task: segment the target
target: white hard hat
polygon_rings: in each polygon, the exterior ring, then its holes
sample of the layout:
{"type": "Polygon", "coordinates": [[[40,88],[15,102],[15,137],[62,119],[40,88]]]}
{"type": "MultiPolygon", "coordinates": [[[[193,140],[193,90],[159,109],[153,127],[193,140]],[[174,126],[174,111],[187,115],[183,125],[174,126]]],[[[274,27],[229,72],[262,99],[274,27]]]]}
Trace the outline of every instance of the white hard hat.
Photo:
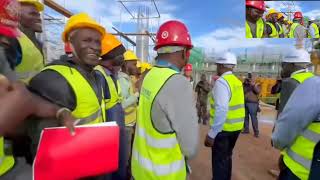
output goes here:
{"type": "Polygon", "coordinates": [[[284,57],[282,62],[293,63],[311,63],[310,54],[304,49],[294,49],[294,50],[287,52],[289,53],[284,56],[286,57],[284,57]]]}
{"type": "Polygon", "coordinates": [[[225,53],[217,59],[215,63],[218,64],[222,64],[235,65],[237,64],[237,60],[236,55],[232,54],[234,53],[227,52],[225,53]]]}
{"type": "Polygon", "coordinates": [[[315,21],[317,19],[314,17],[310,17],[309,21],[315,21]]]}

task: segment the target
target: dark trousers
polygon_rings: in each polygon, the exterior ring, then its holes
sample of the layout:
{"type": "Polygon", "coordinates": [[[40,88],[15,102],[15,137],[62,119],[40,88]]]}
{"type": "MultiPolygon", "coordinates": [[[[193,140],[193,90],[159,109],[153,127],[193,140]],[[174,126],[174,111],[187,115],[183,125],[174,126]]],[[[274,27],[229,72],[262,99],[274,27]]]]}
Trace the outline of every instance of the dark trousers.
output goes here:
{"type": "Polygon", "coordinates": [[[299,178],[294,174],[292,172],[289,168],[285,167],[282,171],[281,169],[280,176],[279,174],[278,180],[300,180],[300,178],[299,178]]]}
{"type": "Polygon", "coordinates": [[[249,132],[249,114],[251,119],[253,129],[255,134],[258,135],[259,135],[258,123],[257,114],[259,106],[259,104],[257,103],[245,103],[245,113],[244,128],[244,132],[249,132]]]}
{"type": "Polygon", "coordinates": [[[203,122],[202,122],[205,126],[207,123],[208,118],[207,111],[207,103],[205,102],[198,102],[197,106],[196,109],[197,107],[198,119],[199,117],[198,123],[201,123],[201,118],[203,122]]]}
{"type": "Polygon", "coordinates": [[[226,132],[225,131],[218,133],[218,134],[215,139],[214,144],[212,148],[212,166],[213,180],[229,180],[231,179],[232,167],[232,153],[239,135],[240,131],[232,132],[226,132]]]}

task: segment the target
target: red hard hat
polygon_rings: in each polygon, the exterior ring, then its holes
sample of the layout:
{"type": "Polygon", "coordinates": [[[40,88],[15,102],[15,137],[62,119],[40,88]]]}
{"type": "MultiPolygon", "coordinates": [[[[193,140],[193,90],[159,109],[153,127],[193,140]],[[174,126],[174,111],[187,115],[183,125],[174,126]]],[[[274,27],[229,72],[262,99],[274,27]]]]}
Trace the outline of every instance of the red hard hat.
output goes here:
{"type": "Polygon", "coordinates": [[[246,0],[246,6],[252,7],[260,10],[265,11],[266,9],[265,2],[263,1],[252,1],[246,0]]]}
{"type": "Polygon", "coordinates": [[[294,15],[294,19],[304,18],[303,17],[303,16],[301,12],[295,12],[294,15]]]}
{"type": "Polygon", "coordinates": [[[15,0],[1,0],[0,3],[0,34],[9,37],[16,37],[18,36],[18,32],[19,14],[19,5],[17,1],[15,0]]]}
{"type": "Polygon", "coordinates": [[[72,53],[72,49],[70,43],[65,43],[64,50],[65,48],[65,53],[67,54],[71,54],[72,53]]]}
{"type": "Polygon", "coordinates": [[[192,64],[188,63],[184,68],[185,73],[187,71],[192,71],[192,64]]]}
{"type": "Polygon", "coordinates": [[[156,44],[154,48],[154,50],[156,50],[161,47],[166,46],[184,46],[191,49],[193,47],[188,29],[187,28],[182,22],[173,20],[172,21],[168,21],[161,25],[157,33],[156,38],[156,44]]]}

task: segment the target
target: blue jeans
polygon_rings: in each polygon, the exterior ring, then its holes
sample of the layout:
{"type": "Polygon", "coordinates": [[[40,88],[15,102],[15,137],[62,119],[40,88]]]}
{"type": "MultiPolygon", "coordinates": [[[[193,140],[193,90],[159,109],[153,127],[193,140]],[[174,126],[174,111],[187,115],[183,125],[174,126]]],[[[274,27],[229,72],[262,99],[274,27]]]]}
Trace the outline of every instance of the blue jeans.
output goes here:
{"type": "Polygon", "coordinates": [[[249,132],[249,114],[251,119],[252,125],[254,132],[255,135],[259,135],[258,122],[257,116],[257,112],[259,107],[259,104],[257,103],[245,103],[245,113],[244,128],[244,132],[249,132]]]}

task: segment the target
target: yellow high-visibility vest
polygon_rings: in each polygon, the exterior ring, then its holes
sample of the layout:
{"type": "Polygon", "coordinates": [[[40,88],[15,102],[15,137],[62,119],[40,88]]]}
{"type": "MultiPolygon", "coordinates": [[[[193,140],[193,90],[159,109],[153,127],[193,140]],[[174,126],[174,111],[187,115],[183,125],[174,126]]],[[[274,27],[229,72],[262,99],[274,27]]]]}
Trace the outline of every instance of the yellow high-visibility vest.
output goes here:
{"type": "Polygon", "coordinates": [[[137,180],[186,180],[186,167],[185,160],[176,136],[175,132],[163,134],[155,129],[152,122],[151,111],[153,103],[158,93],[169,78],[178,72],[168,68],[153,67],[144,79],[142,86],[139,102],[138,119],[136,125],[135,135],[133,147],[131,164],[133,177],[137,180]]]}
{"type": "MultiPolygon", "coordinates": [[[[230,88],[231,92],[231,98],[229,102],[229,110],[227,114],[227,118],[223,126],[223,131],[230,131],[228,132],[243,130],[245,113],[244,100],[244,94],[242,82],[234,75],[232,74],[228,74],[221,77],[222,78],[227,82],[230,88]]],[[[210,96],[210,103],[211,107],[210,112],[210,124],[213,125],[214,123],[215,107],[214,98],[210,96]]]]}
{"type": "Polygon", "coordinates": [[[21,37],[18,38],[19,43],[21,48],[22,56],[22,60],[21,62],[15,69],[18,79],[26,83],[35,75],[41,71],[43,69],[45,64],[43,55],[30,39],[23,33],[21,31],[21,37]]]}
{"type": "Polygon", "coordinates": [[[265,23],[267,24],[271,27],[272,31],[273,32],[269,35],[270,37],[271,38],[279,38],[279,33],[276,28],[272,23],[268,22],[265,23]]]}
{"type": "MultiPolygon", "coordinates": [[[[317,25],[318,24],[313,23],[309,26],[314,29],[315,33],[315,37],[313,38],[320,38],[319,33],[319,29],[317,25]]],[[[308,34],[308,38],[312,38],[311,34],[309,32],[308,34]]]]}
{"type": "MultiPolygon", "coordinates": [[[[255,38],[261,38],[263,37],[264,29],[264,22],[261,17],[256,23],[256,33],[255,38]]],[[[254,36],[252,34],[251,29],[248,23],[246,21],[246,38],[253,38],[254,36]]]]}
{"type": "Polygon", "coordinates": [[[103,67],[99,65],[95,67],[95,71],[96,70],[102,73],[108,85],[109,90],[110,94],[110,99],[105,99],[105,104],[106,110],[110,109],[115,106],[115,105],[119,103],[121,104],[122,99],[121,92],[121,88],[119,80],[116,81],[118,89],[116,87],[114,82],[110,76],[106,74],[106,73],[103,67]]]}
{"type": "Polygon", "coordinates": [[[293,23],[290,28],[289,37],[290,38],[295,38],[294,33],[295,33],[295,29],[299,26],[302,26],[298,23],[293,23]]]}
{"type": "MultiPolygon", "coordinates": [[[[44,70],[53,70],[57,72],[66,79],[73,91],[75,95],[76,101],[76,108],[72,111],[72,115],[77,119],[81,119],[80,124],[93,124],[100,123],[104,122],[106,117],[105,114],[105,106],[103,100],[100,102],[94,90],[89,83],[81,74],[77,69],[68,66],[60,65],[53,65],[45,67],[44,70]]],[[[102,91],[102,86],[101,89],[102,91]]]]}

